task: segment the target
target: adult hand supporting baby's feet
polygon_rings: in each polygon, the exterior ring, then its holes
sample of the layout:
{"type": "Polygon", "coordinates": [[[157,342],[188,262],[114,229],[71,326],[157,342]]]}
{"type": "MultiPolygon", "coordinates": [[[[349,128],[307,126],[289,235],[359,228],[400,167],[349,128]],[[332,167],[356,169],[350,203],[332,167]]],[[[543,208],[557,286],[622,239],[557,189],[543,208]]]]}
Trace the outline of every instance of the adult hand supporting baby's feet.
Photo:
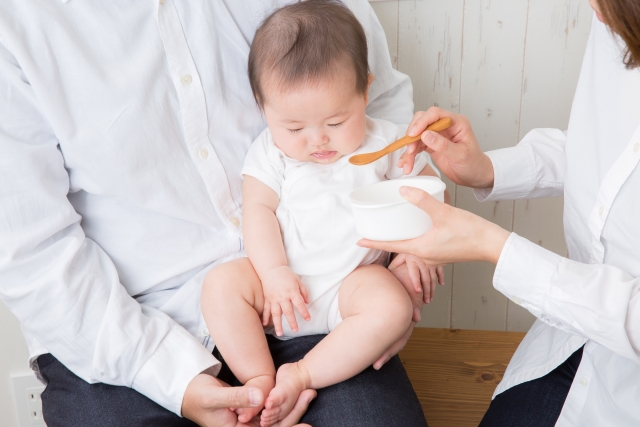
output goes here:
{"type": "MultiPolygon", "coordinates": [[[[188,385],[183,398],[182,409],[182,415],[203,427],[258,427],[261,419],[255,418],[246,424],[238,422],[236,413],[229,408],[257,407],[262,405],[265,397],[259,389],[248,387],[232,387],[216,378],[205,371],[194,378],[188,385]]],[[[296,425],[307,409],[310,403],[317,395],[316,390],[305,390],[300,395],[290,413],[280,421],[273,426],[278,427],[312,427],[305,424],[296,425]]]]}
{"type": "Polygon", "coordinates": [[[194,378],[188,385],[184,395],[181,409],[183,417],[191,420],[203,427],[224,427],[257,426],[257,424],[242,424],[238,422],[237,415],[231,408],[243,408],[258,407],[262,405],[265,397],[259,389],[250,387],[231,387],[205,371],[194,378]]]}

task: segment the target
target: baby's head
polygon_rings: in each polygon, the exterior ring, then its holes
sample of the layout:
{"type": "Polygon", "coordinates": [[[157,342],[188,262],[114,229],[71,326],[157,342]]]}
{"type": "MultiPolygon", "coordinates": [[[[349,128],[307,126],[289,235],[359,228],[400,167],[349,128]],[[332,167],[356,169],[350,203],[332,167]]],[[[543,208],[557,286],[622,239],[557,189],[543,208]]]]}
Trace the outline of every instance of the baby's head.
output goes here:
{"type": "Polygon", "coordinates": [[[287,156],[297,160],[321,163],[333,163],[343,156],[352,153],[362,144],[365,134],[365,111],[367,103],[369,86],[373,78],[368,69],[366,36],[363,29],[351,11],[336,1],[322,0],[307,0],[281,8],[266,19],[257,31],[249,55],[249,76],[252,89],[257,102],[263,111],[275,143],[287,156]]]}

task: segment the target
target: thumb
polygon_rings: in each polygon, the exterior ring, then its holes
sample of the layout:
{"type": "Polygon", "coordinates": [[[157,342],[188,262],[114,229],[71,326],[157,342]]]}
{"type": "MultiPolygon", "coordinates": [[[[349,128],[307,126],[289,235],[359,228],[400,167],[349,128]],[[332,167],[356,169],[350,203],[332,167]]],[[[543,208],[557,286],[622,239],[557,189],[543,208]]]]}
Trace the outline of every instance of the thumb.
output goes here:
{"type": "Polygon", "coordinates": [[[428,148],[434,152],[447,157],[452,157],[455,153],[454,149],[459,148],[444,136],[437,132],[431,131],[425,131],[422,135],[422,141],[428,148]]]}
{"type": "Polygon", "coordinates": [[[248,408],[261,406],[265,400],[262,392],[259,388],[242,386],[244,387],[216,387],[209,392],[209,396],[213,404],[211,405],[215,408],[248,408]]]}
{"type": "Polygon", "coordinates": [[[433,197],[428,193],[420,189],[414,187],[402,186],[399,191],[402,197],[414,205],[426,212],[429,213],[438,207],[441,203],[433,197]]]}

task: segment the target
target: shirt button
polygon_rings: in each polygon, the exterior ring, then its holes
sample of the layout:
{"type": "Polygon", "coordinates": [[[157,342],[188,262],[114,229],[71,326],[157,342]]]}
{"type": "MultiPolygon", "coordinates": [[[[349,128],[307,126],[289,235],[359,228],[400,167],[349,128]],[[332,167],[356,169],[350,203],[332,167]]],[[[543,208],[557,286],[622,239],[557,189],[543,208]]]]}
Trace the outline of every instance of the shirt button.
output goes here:
{"type": "Polygon", "coordinates": [[[513,298],[513,302],[519,305],[523,302],[519,299],[521,298],[515,297],[513,298]]]}
{"type": "Polygon", "coordinates": [[[181,81],[184,85],[188,85],[192,82],[192,78],[190,75],[186,74],[181,77],[181,81]]]}
{"type": "Polygon", "coordinates": [[[600,216],[603,216],[604,210],[604,206],[600,206],[599,213],[600,216]]]}
{"type": "Polygon", "coordinates": [[[582,378],[581,380],[580,378],[579,384],[584,387],[586,387],[588,385],[588,381],[584,378],[582,378]]]}
{"type": "Polygon", "coordinates": [[[233,216],[230,220],[230,221],[233,225],[237,227],[238,226],[240,225],[240,222],[238,218],[234,217],[233,216]]]}
{"type": "Polygon", "coordinates": [[[199,150],[198,155],[203,159],[207,158],[208,156],[208,151],[205,149],[203,148],[199,150]]]}
{"type": "Polygon", "coordinates": [[[638,143],[635,143],[633,147],[633,150],[636,154],[639,150],[640,152],[640,142],[636,142],[638,143]]]}
{"type": "Polygon", "coordinates": [[[159,4],[164,4],[165,2],[165,0],[159,0],[159,4]]]}
{"type": "Polygon", "coordinates": [[[201,332],[202,335],[206,337],[210,336],[209,331],[207,328],[204,328],[201,332]]]}

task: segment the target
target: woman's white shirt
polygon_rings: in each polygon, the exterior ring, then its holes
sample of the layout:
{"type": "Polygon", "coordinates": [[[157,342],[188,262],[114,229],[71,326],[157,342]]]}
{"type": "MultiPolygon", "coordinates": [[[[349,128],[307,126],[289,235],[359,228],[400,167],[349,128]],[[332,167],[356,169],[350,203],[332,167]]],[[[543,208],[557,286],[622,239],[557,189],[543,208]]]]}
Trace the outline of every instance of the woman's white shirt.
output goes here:
{"type": "Polygon", "coordinates": [[[557,424],[561,426],[638,426],[640,422],[640,168],[640,71],[626,69],[622,62],[624,44],[594,17],[567,133],[552,129],[537,129],[529,133],[516,147],[488,152],[496,171],[493,190],[475,191],[479,200],[488,200],[564,196],[564,229],[570,259],[561,257],[515,234],[510,236],[501,254],[494,277],[494,287],[531,312],[538,318],[515,354],[495,394],[526,381],[545,376],[584,344],[583,358],[557,424]]]}

